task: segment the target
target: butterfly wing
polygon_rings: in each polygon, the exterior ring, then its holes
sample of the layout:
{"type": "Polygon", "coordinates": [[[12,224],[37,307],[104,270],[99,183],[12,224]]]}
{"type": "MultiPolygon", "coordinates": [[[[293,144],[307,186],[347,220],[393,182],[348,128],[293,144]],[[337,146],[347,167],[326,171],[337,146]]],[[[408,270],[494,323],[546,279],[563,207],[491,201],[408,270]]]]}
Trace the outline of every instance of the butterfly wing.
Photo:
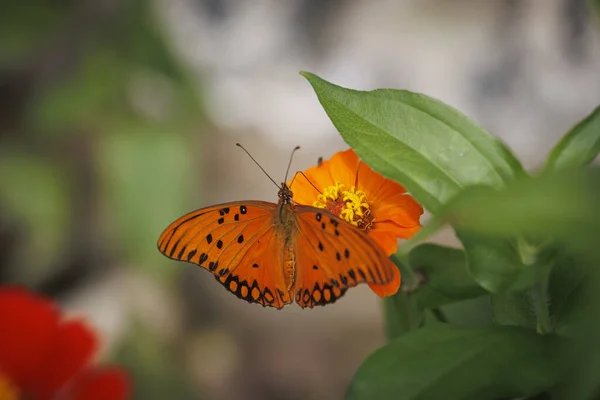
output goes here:
{"type": "Polygon", "coordinates": [[[399,270],[380,247],[368,237],[366,233],[324,210],[307,206],[294,206],[298,219],[298,229],[296,243],[296,264],[295,301],[303,308],[332,303],[344,294],[347,289],[363,282],[368,283],[380,296],[391,295],[398,290],[400,283],[399,270]]]}
{"type": "Polygon", "coordinates": [[[197,210],[181,217],[169,225],[159,237],[158,248],[161,253],[172,259],[196,264],[211,272],[219,282],[238,297],[253,303],[280,308],[292,301],[291,296],[286,289],[283,273],[283,244],[277,224],[277,220],[273,217],[278,209],[276,204],[258,201],[244,201],[227,203],[197,210]]]}

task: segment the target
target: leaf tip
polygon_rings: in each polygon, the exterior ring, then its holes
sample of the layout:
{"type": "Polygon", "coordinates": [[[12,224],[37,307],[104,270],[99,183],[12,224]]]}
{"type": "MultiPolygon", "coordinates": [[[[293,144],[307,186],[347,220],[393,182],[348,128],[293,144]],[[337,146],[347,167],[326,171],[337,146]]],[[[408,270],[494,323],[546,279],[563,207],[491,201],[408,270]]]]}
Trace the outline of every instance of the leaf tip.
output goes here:
{"type": "Polygon", "coordinates": [[[305,78],[306,78],[312,85],[314,81],[320,80],[320,78],[316,75],[313,73],[306,71],[300,71],[299,74],[305,78]]]}

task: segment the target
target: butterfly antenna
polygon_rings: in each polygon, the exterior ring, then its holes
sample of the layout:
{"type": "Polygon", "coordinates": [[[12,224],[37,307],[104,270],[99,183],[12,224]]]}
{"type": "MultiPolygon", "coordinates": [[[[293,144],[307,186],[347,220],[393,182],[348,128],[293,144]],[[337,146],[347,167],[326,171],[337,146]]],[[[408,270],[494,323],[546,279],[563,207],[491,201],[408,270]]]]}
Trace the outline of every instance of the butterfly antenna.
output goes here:
{"type": "Polygon", "coordinates": [[[236,146],[240,147],[252,160],[275,185],[279,188],[279,186],[276,182],[266,171],[252,156],[240,143],[236,143],[236,146]]]}
{"type": "Polygon", "coordinates": [[[302,171],[297,171],[292,180],[292,181],[289,186],[291,188],[295,180],[298,175],[302,175],[307,181],[318,193],[322,194],[322,193],[308,178],[302,171]]]}
{"type": "Polygon", "coordinates": [[[293,157],[295,152],[301,148],[300,146],[296,146],[292,151],[289,161],[285,176],[284,182],[287,182],[288,175],[291,165],[293,157]]]}

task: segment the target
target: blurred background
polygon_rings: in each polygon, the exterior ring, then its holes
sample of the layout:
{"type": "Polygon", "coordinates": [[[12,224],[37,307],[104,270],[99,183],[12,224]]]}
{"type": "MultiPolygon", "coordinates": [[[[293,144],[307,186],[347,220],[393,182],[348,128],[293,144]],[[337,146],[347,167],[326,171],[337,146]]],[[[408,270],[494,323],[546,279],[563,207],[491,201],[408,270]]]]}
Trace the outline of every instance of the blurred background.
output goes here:
{"type": "MultiPolygon", "coordinates": [[[[334,305],[305,311],[294,305],[281,311],[248,304],[227,293],[208,273],[195,266],[168,260],[156,250],[156,238],[169,223],[186,212],[215,203],[246,199],[276,201],[276,188],[234,143],[241,142],[277,181],[282,180],[291,148],[300,145],[292,170],[304,169],[346,147],[298,71],[307,70],[341,86],[365,90],[386,87],[407,89],[431,95],[461,110],[508,144],[530,170],[538,166],[565,131],[600,103],[600,24],[586,0],[383,0],[253,0],[27,0],[3,3],[0,21],[0,283],[20,283],[57,299],[69,312],[86,316],[105,339],[100,358],[124,364],[132,373],[137,399],[340,399],[360,362],[385,341],[380,301],[365,287],[353,289],[334,305]]],[[[457,244],[450,234],[438,236],[441,243],[457,244]]],[[[486,308],[486,304],[458,304],[457,317],[462,306],[486,308]]]]}

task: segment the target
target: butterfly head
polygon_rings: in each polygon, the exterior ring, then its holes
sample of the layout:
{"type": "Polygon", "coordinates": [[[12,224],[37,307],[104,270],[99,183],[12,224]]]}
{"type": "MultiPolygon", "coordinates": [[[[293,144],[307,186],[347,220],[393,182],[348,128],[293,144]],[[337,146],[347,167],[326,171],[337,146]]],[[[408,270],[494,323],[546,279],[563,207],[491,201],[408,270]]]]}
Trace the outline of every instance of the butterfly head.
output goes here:
{"type": "Polygon", "coordinates": [[[293,200],[293,193],[289,187],[288,186],[286,182],[282,182],[280,188],[278,192],[279,202],[281,204],[292,204],[293,200]]]}

